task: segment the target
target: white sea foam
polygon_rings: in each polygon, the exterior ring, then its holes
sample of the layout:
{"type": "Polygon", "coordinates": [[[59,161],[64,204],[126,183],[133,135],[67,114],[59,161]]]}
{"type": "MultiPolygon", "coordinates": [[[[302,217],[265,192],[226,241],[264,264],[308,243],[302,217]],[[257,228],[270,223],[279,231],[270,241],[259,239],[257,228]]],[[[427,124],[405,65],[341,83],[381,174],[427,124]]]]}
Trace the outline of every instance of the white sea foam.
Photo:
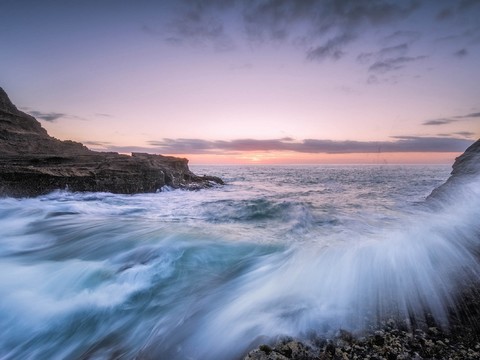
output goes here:
{"type": "Polygon", "coordinates": [[[132,196],[59,192],[33,199],[1,199],[0,207],[0,320],[8,329],[0,339],[0,356],[7,359],[28,358],[44,359],[79,358],[88,354],[100,359],[122,353],[126,357],[186,359],[236,358],[252,344],[279,335],[303,336],[310,331],[327,332],[343,328],[356,330],[391,316],[410,321],[422,322],[427,311],[441,324],[446,324],[449,308],[455,304],[458,288],[478,278],[480,269],[474,253],[479,239],[480,181],[476,179],[428,206],[421,200],[448,175],[447,168],[364,167],[328,168],[224,168],[222,176],[230,182],[226,187],[194,192],[176,191],[132,196]]]}

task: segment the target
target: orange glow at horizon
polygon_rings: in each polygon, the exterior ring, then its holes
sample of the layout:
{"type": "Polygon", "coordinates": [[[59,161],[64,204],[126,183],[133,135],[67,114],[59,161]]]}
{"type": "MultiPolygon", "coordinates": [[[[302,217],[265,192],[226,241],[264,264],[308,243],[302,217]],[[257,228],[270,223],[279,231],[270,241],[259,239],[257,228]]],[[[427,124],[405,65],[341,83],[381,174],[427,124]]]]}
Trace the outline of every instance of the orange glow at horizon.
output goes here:
{"type": "Polygon", "coordinates": [[[263,152],[254,151],[232,154],[170,154],[170,155],[189,159],[189,165],[268,165],[309,164],[376,164],[380,165],[389,164],[453,164],[455,158],[462,153],[457,152],[425,153],[416,152],[408,153],[359,153],[337,154],[327,154],[321,153],[317,154],[299,153],[283,151],[284,152],[263,152]]]}

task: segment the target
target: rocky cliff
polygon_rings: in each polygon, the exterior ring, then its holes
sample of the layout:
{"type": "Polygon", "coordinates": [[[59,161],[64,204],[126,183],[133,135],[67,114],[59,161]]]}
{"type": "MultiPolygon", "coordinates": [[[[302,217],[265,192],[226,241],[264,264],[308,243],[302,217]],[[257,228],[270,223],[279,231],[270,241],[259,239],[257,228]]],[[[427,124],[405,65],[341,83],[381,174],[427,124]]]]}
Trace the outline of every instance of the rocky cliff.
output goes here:
{"type": "Polygon", "coordinates": [[[452,167],[452,171],[450,176],[445,183],[433,190],[427,199],[428,202],[445,196],[454,195],[455,189],[470,181],[475,177],[480,175],[480,139],[468,147],[461,156],[457,157],[452,167]]]}
{"type": "Polygon", "coordinates": [[[81,143],[70,141],[62,141],[49,136],[47,132],[35,118],[18,110],[13,104],[4,90],[0,87],[0,196],[37,196],[58,189],[68,189],[72,191],[100,191],[126,194],[155,192],[166,185],[174,188],[197,189],[209,187],[215,184],[224,184],[220,178],[211,176],[197,176],[188,169],[188,159],[132,152],[132,156],[91,151],[81,143]]]}

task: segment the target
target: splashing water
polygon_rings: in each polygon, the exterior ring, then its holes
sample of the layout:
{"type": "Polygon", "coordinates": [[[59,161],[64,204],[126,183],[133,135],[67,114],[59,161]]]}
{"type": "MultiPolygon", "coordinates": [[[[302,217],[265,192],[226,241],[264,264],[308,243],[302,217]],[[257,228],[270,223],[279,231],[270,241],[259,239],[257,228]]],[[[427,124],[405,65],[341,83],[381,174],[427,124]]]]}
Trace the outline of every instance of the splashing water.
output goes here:
{"type": "Polygon", "coordinates": [[[474,253],[479,236],[480,182],[478,178],[432,205],[422,203],[425,196],[448,176],[448,167],[363,166],[359,167],[226,167],[203,171],[219,173],[230,185],[196,192],[175,191],[131,196],[58,192],[34,199],[0,199],[0,321],[4,330],[0,340],[0,357],[7,359],[109,359],[113,358],[172,359],[234,359],[259,342],[278,335],[302,336],[310,331],[321,333],[343,328],[354,330],[391,316],[409,320],[422,319],[427,311],[440,323],[446,323],[449,309],[454,305],[459,287],[479,277],[479,266],[474,253]]]}

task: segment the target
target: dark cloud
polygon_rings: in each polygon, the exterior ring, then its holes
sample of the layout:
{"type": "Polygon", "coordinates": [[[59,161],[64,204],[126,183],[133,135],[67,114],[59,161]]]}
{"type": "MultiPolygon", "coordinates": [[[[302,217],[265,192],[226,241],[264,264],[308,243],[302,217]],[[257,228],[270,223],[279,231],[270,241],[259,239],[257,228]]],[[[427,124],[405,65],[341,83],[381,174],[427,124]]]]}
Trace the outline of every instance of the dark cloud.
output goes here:
{"type": "Polygon", "coordinates": [[[405,152],[461,152],[471,145],[473,141],[469,140],[456,138],[422,137],[414,136],[394,136],[393,138],[398,140],[394,147],[400,152],[404,151],[405,152]]]}
{"type": "Polygon", "coordinates": [[[452,8],[443,8],[438,13],[437,12],[436,19],[441,21],[452,18],[454,14],[454,9],[452,8]]]}
{"type": "Polygon", "coordinates": [[[435,119],[426,121],[421,124],[429,126],[443,125],[455,122],[458,120],[447,118],[442,118],[440,119],[435,119]]]}
{"type": "Polygon", "coordinates": [[[461,49],[455,52],[454,55],[457,57],[462,58],[468,55],[468,53],[467,49],[463,48],[464,49],[461,49]]]}
{"type": "Polygon", "coordinates": [[[475,133],[467,131],[458,131],[460,132],[445,133],[441,133],[437,134],[437,136],[448,137],[453,137],[457,135],[465,137],[470,138],[475,136],[475,133]]]}
{"type": "Polygon", "coordinates": [[[390,46],[383,48],[376,52],[360,53],[357,57],[357,61],[362,64],[368,64],[374,62],[379,62],[393,58],[403,56],[407,53],[409,46],[407,43],[404,43],[393,46],[390,46]]]}
{"type": "Polygon", "coordinates": [[[210,141],[199,139],[182,139],[184,138],[176,139],[171,139],[167,138],[160,141],[149,141],[148,144],[154,147],[168,149],[166,153],[175,153],[175,151],[179,153],[189,153],[204,152],[210,150],[214,148],[214,143],[210,141]]]}
{"type": "Polygon", "coordinates": [[[368,70],[370,74],[367,79],[367,84],[393,83],[397,83],[400,77],[396,76],[392,76],[390,73],[404,68],[410,63],[416,62],[424,59],[428,56],[407,56],[412,43],[418,39],[419,34],[415,32],[397,31],[385,38],[381,41],[385,46],[376,51],[370,52],[363,52],[357,56],[357,62],[363,65],[368,65],[368,70]]]}
{"type": "Polygon", "coordinates": [[[439,10],[436,15],[436,19],[439,21],[453,20],[455,16],[467,11],[471,11],[475,6],[480,5],[480,1],[476,0],[462,0],[460,1],[450,2],[448,7],[445,7],[439,10]]]}
{"type": "Polygon", "coordinates": [[[394,75],[389,74],[388,76],[384,74],[378,74],[374,75],[369,75],[366,80],[367,84],[371,85],[390,84],[390,85],[397,84],[399,81],[399,77],[394,75]]]}
{"type": "Polygon", "coordinates": [[[480,5],[480,1],[478,0],[462,0],[458,2],[458,9],[461,11],[467,11],[476,6],[479,7],[480,5]]]}
{"type": "Polygon", "coordinates": [[[367,83],[371,85],[374,85],[382,83],[378,77],[374,75],[370,75],[367,79],[367,83]]]}
{"type": "Polygon", "coordinates": [[[408,50],[409,45],[407,43],[403,43],[401,44],[384,48],[379,51],[378,50],[377,56],[381,58],[388,58],[396,56],[400,56],[406,53],[408,50]]]}
{"type": "Polygon", "coordinates": [[[57,120],[61,118],[70,117],[70,116],[64,113],[51,112],[45,113],[47,112],[33,111],[29,111],[29,114],[33,116],[38,119],[44,120],[50,122],[54,122],[57,120]]]}
{"type": "Polygon", "coordinates": [[[358,55],[361,61],[367,61],[369,65],[387,71],[400,69],[397,65],[377,63],[389,59],[414,59],[419,57],[407,53],[412,44],[423,36],[436,37],[430,34],[441,34],[444,38],[461,40],[457,45],[460,49],[456,54],[461,57],[465,55],[466,47],[475,42],[480,42],[480,28],[478,24],[479,0],[465,0],[453,2],[436,1],[424,2],[417,0],[392,1],[388,0],[298,0],[224,0],[179,0],[171,3],[166,12],[171,20],[166,26],[159,25],[143,24],[141,30],[148,35],[160,37],[170,44],[181,45],[189,44],[211,47],[217,50],[230,50],[242,45],[246,41],[247,46],[269,42],[290,44],[304,52],[306,59],[314,61],[328,59],[339,60],[354,48],[350,46],[362,33],[373,32],[383,49],[371,51],[371,57],[367,59],[368,52],[358,55]],[[413,26],[403,20],[410,21],[409,17],[420,14],[428,29],[432,28],[432,33],[407,30],[413,26]],[[429,26],[437,18],[436,28],[429,26]]]}
{"type": "Polygon", "coordinates": [[[311,22],[312,10],[319,11],[319,4],[315,4],[315,1],[281,1],[267,1],[261,2],[257,1],[243,2],[243,15],[242,22],[249,40],[255,42],[263,42],[269,40],[279,41],[278,40],[286,41],[290,40],[291,32],[301,23],[305,21],[311,22]]]}
{"type": "Polygon", "coordinates": [[[348,34],[344,34],[330,39],[323,45],[310,49],[307,53],[307,60],[323,60],[329,58],[335,60],[339,59],[346,53],[342,50],[345,46],[345,45],[354,40],[354,36],[348,34]]]}
{"type": "Polygon", "coordinates": [[[421,38],[422,34],[416,31],[412,31],[398,30],[388,35],[381,39],[381,43],[386,46],[388,45],[392,45],[397,44],[406,43],[410,45],[417,41],[417,40],[421,38]]]}
{"type": "Polygon", "coordinates": [[[216,141],[211,141],[199,139],[181,139],[163,139],[159,141],[151,141],[147,144],[160,149],[166,153],[207,153],[214,152],[217,150],[230,151],[249,151],[253,148],[259,151],[282,150],[290,150],[293,138],[265,140],[245,139],[240,139],[228,141],[224,141],[220,140],[216,141]]]}
{"type": "Polygon", "coordinates": [[[186,45],[199,45],[222,51],[246,47],[250,48],[267,43],[291,45],[309,61],[320,62],[327,60],[339,61],[351,55],[366,69],[367,84],[396,83],[404,79],[402,70],[431,55],[432,48],[428,46],[428,40],[436,39],[440,33],[445,38],[456,40],[444,45],[444,51],[460,58],[467,56],[471,48],[480,42],[480,28],[478,21],[477,1],[467,0],[450,3],[442,1],[424,2],[417,0],[394,1],[388,0],[250,0],[246,1],[238,0],[178,0],[173,7],[172,21],[160,31],[153,26],[143,25],[142,32],[154,36],[161,36],[167,43],[179,46],[186,45]],[[362,34],[372,34],[373,48],[360,51],[353,44],[362,38],[362,34]],[[418,31],[411,31],[413,18],[422,22],[413,25],[418,31]],[[423,37],[428,39],[418,48],[416,42],[423,37]],[[425,53],[418,53],[420,48],[425,53]]]}
{"type": "MultiPolygon", "coordinates": [[[[450,42],[456,46],[478,45],[480,42],[480,28],[478,19],[480,15],[480,1],[476,0],[466,0],[460,1],[450,2],[449,7],[442,10],[437,14],[437,20],[445,23],[444,29],[450,33],[446,32],[445,35],[436,39],[437,41],[450,42]]],[[[463,56],[460,51],[460,56],[463,56]]]]}
{"type": "Polygon", "coordinates": [[[384,60],[377,61],[370,66],[368,70],[371,72],[380,73],[384,73],[401,69],[406,66],[406,64],[424,59],[427,57],[425,56],[418,56],[412,57],[404,56],[400,56],[400,57],[384,59],[384,60]]]}
{"type": "MultiPolygon", "coordinates": [[[[261,43],[267,41],[284,42],[296,45],[302,44],[308,60],[339,59],[345,54],[347,45],[353,41],[359,31],[366,27],[377,27],[386,24],[390,25],[405,18],[419,7],[418,0],[407,0],[400,2],[381,0],[327,0],[323,1],[309,0],[294,1],[288,0],[261,0],[239,1],[231,0],[223,1],[215,0],[187,1],[177,1],[177,10],[175,19],[169,24],[165,40],[170,43],[180,44],[185,43],[208,43],[218,46],[234,47],[234,35],[228,30],[230,23],[242,28],[248,42],[261,43]]],[[[141,30],[152,35],[158,32],[145,24],[141,30]]]]}
{"type": "MultiPolygon", "coordinates": [[[[218,1],[200,1],[196,2],[185,1],[179,2],[182,6],[178,14],[167,26],[165,39],[168,43],[179,45],[186,43],[192,45],[211,46],[216,50],[221,50],[221,51],[233,49],[235,45],[233,40],[225,30],[225,21],[222,16],[222,11],[234,2],[226,0],[224,5],[218,1]]],[[[154,36],[165,33],[147,25],[143,25],[142,30],[146,33],[154,36]]]]}
{"type": "Polygon", "coordinates": [[[354,141],[339,141],[317,140],[305,140],[304,143],[307,151],[300,151],[315,153],[319,152],[330,153],[371,153],[394,152],[456,152],[464,151],[471,143],[471,141],[462,139],[450,138],[427,137],[405,136],[396,136],[394,141],[366,142],[354,141]]]}
{"type": "Polygon", "coordinates": [[[452,116],[448,118],[443,118],[428,120],[422,123],[422,125],[432,126],[443,125],[444,125],[460,121],[468,121],[469,119],[476,118],[480,118],[480,112],[476,112],[478,113],[472,113],[464,115],[460,115],[452,116]]]}
{"type": "Polygon", "coordinates": [[[153,36],[159,36],[163,33],[162,32],[148,25],[144,24],[143,26],[142,24],[141,31],[144,32],[146,34],[153,36]]]}
{"type": "MultiPolygon", "coordinates": [[[[434,39],[439,42],[450,42],[455,44],[455,46],[459,46],[459,44],[464,46],[473,45],[478,45],[480,42],[480,25],[476,24],[469,27],[464,27],[463,31],[458,31],[454,33],[440,37],[434,39]]],[[[477,15],[480,16],[480,14],[477,15]]]]}
{"type": "Polygon", "coordinates": [[[96,147],[107,147],[111,145],[111,142],[99,141],[87,141],[89,140],[81,142],[84,144],[84,145],[96,147]]]}
{"type": "Polygon", "coordinates": [[[480,112],[476,113],[471,113],[466,115],[458,116],[456,117],[459,118],[471,118],[480,117],[480,112]]]}
{"type": "MultiPolygon", "coordinates": [[[[148,147],[108,147],[109,150],[121,152],[143,151],[166,154],[234,154],[250,151],[290,151],[300,153],[326,153],[331,154],[354,153],[410,152],[462,152],[473,142],[464,138],[444,137],[397,136],[391,141],[339,141],[319,139],[307,139],[300,141],[295,141],[290,138],[265,140],[251,139],[241,139],[226,141],[211,141],[199,139],[166,139],[150,142],[148,147]]],[[[466,133],[457,133],[465,137],[466,133]]]]}
{"type": "Polygon", "coordinates": [[[366,53],[364,52],[363,52],[359,54],[356,59],[360,64],[368,64],[372,62],[375,56],[375,53],[371,52],[366,53]]]}
{"type": "Polygon", "coordinates": [[[476,134],[475,133],[467,131],[462,131],[453,133],[454,135],[458,135],[466,137],[472,137],[476,134]]]}

